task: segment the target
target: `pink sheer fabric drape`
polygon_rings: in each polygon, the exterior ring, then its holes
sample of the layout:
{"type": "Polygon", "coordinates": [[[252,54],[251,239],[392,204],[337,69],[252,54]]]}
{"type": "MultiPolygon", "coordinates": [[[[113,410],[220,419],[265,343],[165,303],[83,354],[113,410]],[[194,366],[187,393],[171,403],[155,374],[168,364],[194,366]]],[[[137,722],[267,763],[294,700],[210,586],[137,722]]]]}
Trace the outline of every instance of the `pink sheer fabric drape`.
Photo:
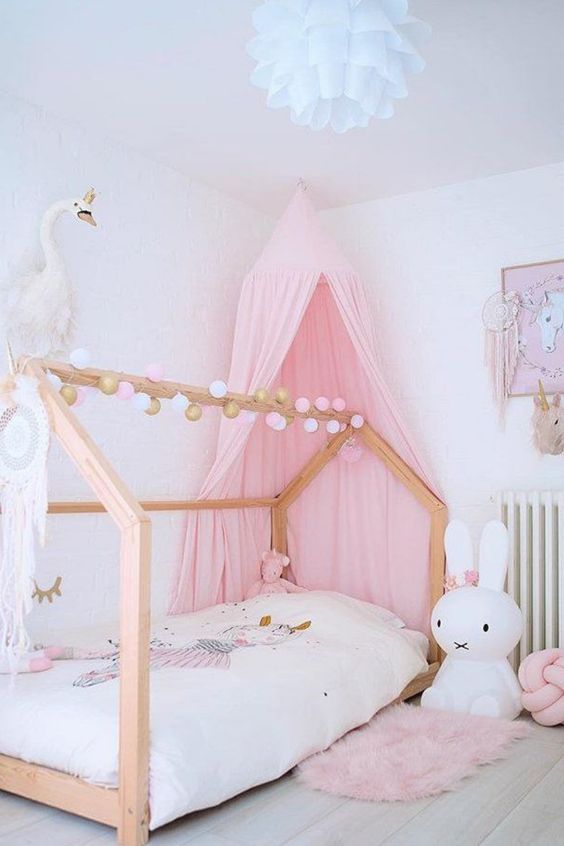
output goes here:
{"type": "MultiPolygon", "coordinates": [[[[359,411],[428,484],[431,480],[410,438],[378,369],[372,328],[365,292],[357,276],[324,235],[307,198],[300,191],[292,202],[257,264],[245,281],[238,310],[229,385],[232,390],[251,393],[259,387],[288,386],[293,397],[343,396],[349,408],[359,411]]],[[[427,513],[376,457],[364,450],[361,461],[349,465],[337,456],[289,509],[289,550],[294,578],[305,587],[336,590],[392,608],[411,626],[427,631],[429,592],[428,574],[429,520],[427,513]]],[[[170,611],[179,613],[219,602],[239,599],[257,576],[261,552],[270,546],[270,513],[262,508],[237,511],[190,512],[183,559],[177,569],[170,611]]],[[[201,492],[201,498],[275,496],[323,443],[328,434],[323,430],[308,435],[299,420],[283,432],[271,431],[260,418],[251,427],[222,420],[216,460],[201,492]]]]}

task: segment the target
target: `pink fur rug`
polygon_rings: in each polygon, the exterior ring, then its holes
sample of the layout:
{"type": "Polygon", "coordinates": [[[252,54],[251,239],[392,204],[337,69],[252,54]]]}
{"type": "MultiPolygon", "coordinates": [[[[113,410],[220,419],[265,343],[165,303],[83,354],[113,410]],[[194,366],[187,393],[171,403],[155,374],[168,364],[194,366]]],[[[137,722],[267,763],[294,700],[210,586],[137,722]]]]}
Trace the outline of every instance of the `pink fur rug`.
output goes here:
{"type": "Polygon", "coordinates": [[[505,756],[512,741],[525,737],[531,730],[525,721],[510,721],[427,709],[404,704],[389,707],[377,715],[366,725],[351,732],[328,749],[307,759],[298,768],[299,779],[309,787],[333,794],[369,801],[407,801],[435,795],[455,788],[460,780],[476,772],[478,765],[491,763],[505,756]]]}

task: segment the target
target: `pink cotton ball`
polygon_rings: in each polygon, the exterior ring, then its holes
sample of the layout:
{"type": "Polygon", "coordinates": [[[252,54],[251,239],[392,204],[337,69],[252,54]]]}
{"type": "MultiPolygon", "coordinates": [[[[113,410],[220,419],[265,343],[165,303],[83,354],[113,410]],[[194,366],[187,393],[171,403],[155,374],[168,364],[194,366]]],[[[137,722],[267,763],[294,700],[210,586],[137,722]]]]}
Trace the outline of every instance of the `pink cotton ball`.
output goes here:
{"type": "Polygon", "coordinates": [[[88,394],[81,386],[77,390],[77,394],[75,402],[73,404],[73,409],[83,404],[87,398],[88,394]]]}
{"type": "Polygon", "coordinates": [[[360,429],[364,424],[364,419],[360,414],[356,414],[352,416],[351,421],[351,426],[355,429],[360,429]]]}
{"type": "Polygon", "coordinates": [[[329,401],[327,397],[321,396],[316,399],[314,404],[317,409],[322,412],[329,410],[329,401]]]}
{"type": "Polygon", "coordinates": [[[124,401],[129,400],[132,398],[135,392],[134,387],[130,382],[124,381],[119,381],[118,388],[116,394],[117,398],[124,401]]]}
{"type": "Polygon", "coordinates": [[[332,402],[332,408],[337,412],[343,412],[346,407],[346,403],[344,399],[340,397],[336,397],[332,402]]]}
{"type": "Polygon", "coordinates": [[[146,368],[145,372],[148,379],[153,382],[158,382],[162,380],[164,375],[164,368],[162,364],[158,363],[150,363],[146,368]]]}
{"type": "Polygon", "coordinates": [[[277,425],[280,419],[281,419],[281,415],[276,412],[271,412],[266,415],[265,421],[268,426],[274,429],[277,425]]]}
{"type": "Polygon", "coordinates": [[[310,406],[310,402],[308,398],[304,397],[300,397],[296,399],[294,406],[296,410],[301,413],[305,413],[309,410],[310,406]]]}

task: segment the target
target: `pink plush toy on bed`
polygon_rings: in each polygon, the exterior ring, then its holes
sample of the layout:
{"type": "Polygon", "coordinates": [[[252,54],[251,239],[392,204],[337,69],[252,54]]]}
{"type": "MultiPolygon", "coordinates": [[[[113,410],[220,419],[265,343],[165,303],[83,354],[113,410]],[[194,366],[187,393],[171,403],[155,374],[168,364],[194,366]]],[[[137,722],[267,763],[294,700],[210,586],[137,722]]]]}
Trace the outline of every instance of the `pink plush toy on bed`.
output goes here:
{"type": "Polygon", "coordinates": [[[306,590],[281,577],[284,567],[289,564],[289,558],[283,554],[273,550],[263,553],[262,558],[261,572],[262,578],[256,581],[249,589],[245,598],[249,599],[259,595],[264,595],[276,593],[292,593],[303,592],[306,590]]]}

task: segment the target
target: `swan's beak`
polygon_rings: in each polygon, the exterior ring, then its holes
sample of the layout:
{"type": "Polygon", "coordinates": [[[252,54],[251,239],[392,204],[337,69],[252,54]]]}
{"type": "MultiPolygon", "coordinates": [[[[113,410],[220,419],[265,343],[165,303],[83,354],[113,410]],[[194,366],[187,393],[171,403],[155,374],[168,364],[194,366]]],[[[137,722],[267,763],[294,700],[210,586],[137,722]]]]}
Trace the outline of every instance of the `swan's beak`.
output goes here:
{"type": "Polygon", "coordinates": [[[92,214],[89,210],[80,210],[77,214],[78,218],[88,223],[93,226],[98,226],[92,214]]]}

